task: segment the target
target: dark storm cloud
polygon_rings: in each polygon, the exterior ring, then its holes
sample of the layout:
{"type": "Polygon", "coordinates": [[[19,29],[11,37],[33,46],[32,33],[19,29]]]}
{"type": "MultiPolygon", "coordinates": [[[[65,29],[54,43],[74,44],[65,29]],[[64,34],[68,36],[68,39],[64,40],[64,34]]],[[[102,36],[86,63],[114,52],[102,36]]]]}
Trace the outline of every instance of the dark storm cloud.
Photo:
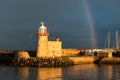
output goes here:
{"type": "MultiPolygon", "coordinates": [[[[63,47],[78,48],[91,48],[91,37],[89,27],[88,19],[86,11],[86,5],[83,0],[1,0],[0,3],[0,48],[3,49],[29,49],[30,44],[34,47],[31,48],[35,49],[36,47],[36,33],[41,21],[44,21],[46,26],[47,27],[50,34],[49,39],[52,40],[57,36],[59,36],[61,41],[63,42],[63,47]],[[32,35],[32,37],[30,40],[30,35],[32,35]],[[88,43],[87,44],[87,45],[84,44],[88,43]]],[[[100,46],[104,46],[105,38],[108,32],[114,30],[113,34],[116,29],[120,30],[119,25],[120,17],[119,13],[120,15],[119,7],[120,7],[119,3],[120,1],[116,0],[99,0],[101,1],[93,0],[88,0],[89,6],[95,26],[97,38],[98,38],[98,42],[100,46]]]]}

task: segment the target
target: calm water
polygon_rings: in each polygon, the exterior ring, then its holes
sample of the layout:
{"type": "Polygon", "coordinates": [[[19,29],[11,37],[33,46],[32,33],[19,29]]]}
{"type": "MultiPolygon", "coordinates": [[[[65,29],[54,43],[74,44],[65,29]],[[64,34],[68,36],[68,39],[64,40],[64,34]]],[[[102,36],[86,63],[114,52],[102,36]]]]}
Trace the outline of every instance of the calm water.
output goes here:
{"type": "Polygon", "coordinates": [[[0,80],[120,80],[120,65],[107,65],[103,64],[99,65],[91,64],[87,64],[83,65],[77,65],[68,67],[58,68],[44,68],[28,67],[16,67],[4,66],[0,66],[0,80]]]}

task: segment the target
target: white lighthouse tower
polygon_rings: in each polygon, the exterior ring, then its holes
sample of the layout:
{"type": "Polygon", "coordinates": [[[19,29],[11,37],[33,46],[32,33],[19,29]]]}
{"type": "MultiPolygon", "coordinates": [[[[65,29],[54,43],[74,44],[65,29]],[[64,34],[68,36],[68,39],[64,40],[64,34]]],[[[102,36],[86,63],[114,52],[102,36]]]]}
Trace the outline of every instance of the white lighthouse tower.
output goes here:
{"type": "Polygon", "coordinates": [[[47,32],[47,28],[45,27],[44,22],[41,22],[41,26],[39,27],[37,35],[38,37],[37,49],[37,53],[36,57],[45,57],[45,54],[49,53],[48,52],[48,39],[49,33],[47,32]]]}

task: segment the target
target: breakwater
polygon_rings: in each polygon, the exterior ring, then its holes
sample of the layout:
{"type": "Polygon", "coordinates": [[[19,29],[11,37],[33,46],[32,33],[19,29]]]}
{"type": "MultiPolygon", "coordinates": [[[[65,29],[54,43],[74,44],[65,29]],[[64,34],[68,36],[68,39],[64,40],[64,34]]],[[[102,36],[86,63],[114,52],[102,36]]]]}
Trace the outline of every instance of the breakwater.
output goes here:
{"type": "Polygon", "coordinates": [[[67,48],[65,51],[64,49],[64,56],[60,57],[48,58],[47,57],[43,58],[37,58],[35,55],[36,52],[34,51],[28,51],[30,52],[22,51],[23,52],[19,51],[21,52],[17,51],[0,51],[0,65],[4,64],[5,65],[21,66],[29,66],[44,67],[53,67],[68,66],[82,64],[87,64],[91,63],[100,64],[120,64],[120,56],[119,58],[118,53],[97,53],[97,55],[84,55],[84,53],[83,55],[84,51],[83,52],[78,50],[76,49],[69,49],[67,52],[67,48]],[[71,53],[70,54],[70,55],[67,54],[71,53]],[[73,54],[74,52],[74,56],[73,54]],[[82,56],[81,54],[82,53],[82,56]],[[79,54],[81,55],[78,55],[79,54]]]}
{"type": "Polygon", "coordinates": [[[36,57],[27,59],[24,58],[18,59],[13,59],[12,61],[12,65],[15,66],[27,66],[42,67],[56,67],[69,66],[83,64],[89,64],[93,63],[98,64],[120,64],[120,58],[118,57],[109,58],[107,57],[96,57],[92,56],[86,57],[87,56],[83,57],[67,57],[61,58],[63,57],[55,58],[34,58],[36,57]]]}
{"type": "Polygon", "coordinates": [[[99,64],[120,64],[120,57],[105,57],[99,56],[101,57],[95,56],[96,57],[92,56],[86,57],[87,56],[83,57],[70,57],[68,58],[74,62],[74,65],[79,64],[88,64],[92,63],[99,64]]]}
{"type": "Polygon", "coordinates": [[[26,58],[14,59],[12,61],[12,65],[15,66],[28,66],[41,67],[55,67],[68,66],[72,66],[74,62],[68,58],[61,58],[63,57],[55,58],[38,58],[32,57],[34,58],[24,59],[26,58]]]}
{"type": "Polygon", "coordinates": [[[120,57],[116,57],[108,58],[110,57],[105,57],[98,63],[101,64],[120,64],[120,57]]]}
{"type": "Polygon", "coordinates": [[[81,64],[94,63],[94,62],[97,58],[93,56],[83,56],[85,57],[81,56],[83,57],[69,57],[69,59],[73,61],[75,65],[77,64],[81,64]]]}
{"type": "Polygon", "coordinates": [[[91,56],[83,56],[81,57],[66,57],[52,58],[40,58],[32,57],[27,59],[25,58],[19,58],[21,59],[15,58],[10,58],[12,57],[8,58],[0,59],[0,64],[8,65],[17,66],[26,66],[41,67],[56,67],[69,66],[83,64],[89,64],[93,63],[98,64],[120,64],[120,57],[111,57],[113,58],[105,57],[91,56]]]}

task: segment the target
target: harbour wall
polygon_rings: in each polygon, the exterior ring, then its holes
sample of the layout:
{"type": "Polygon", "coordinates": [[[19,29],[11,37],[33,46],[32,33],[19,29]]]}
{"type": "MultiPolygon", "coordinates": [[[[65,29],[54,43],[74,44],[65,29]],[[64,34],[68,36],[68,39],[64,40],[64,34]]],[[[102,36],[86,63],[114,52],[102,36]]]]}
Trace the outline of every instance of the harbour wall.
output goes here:
{"type": "Polygon", "coordinates": [[[82,50],[78,49],[75,49],[70,48],[66,49],[62,49],[62,56],[76,56],[81,52],[85,53],[84,52],[84,50],[80,49],[82,50]]]}
{"type": "Polygon", "coordinates": [[[111,57],[113,58],[108,57],[104,57],[100,58],[102,57],[96,57],[91,56],[87,57],[70,57],[68,58],[74,62],[74,64],[88,64],[92,63],[99,64],[120,64],[120,57],[111,57]]]}
{"type": "Polygon", "coordinates": [[[113,58],[108,57],[104,57],[99,63],[102,64],[120,64],[120,57],[111,57],[113,58]]]}
{"type": "MultiPolygon", "coordinates": [[[[83,56],[78,56],[79,53],[83,52],[84,54],[84,50],[76,49],[62,49],[62,57],[66,57],[73,61],[75,65],[76,64],[84,64],[91,63],[95,63],[100,64],[98,63],[103,64],[120,64],[120,57],[113,57],[105,56],[109,53],[107,53],[103,54],[105,53],[100,53],[96,56],[92,55],[94,56],[91,56],[87,55],[89,56],[81,55],[83,56]],[[103,56],[105,57],[100,57],[103,56]]],[[[15,56],[14,55],[19,51],[6,51],[2,50],[4,51],[0,51],[0,63],[8,63],[8,61],[12,61],[10,60],[14,59],[15,56]]],[[[34,51],[30,52],[29,50],[28,54],[29,52],[30,57],[36,57],[35,54],[37,52],[34,51]]]]}
{"type": "MultiPolygon", "coordinates": [[[[60,52],[62,52],[61,56],[77,56],[80,52],[84,52],[86,50],[79,49],[67,48],[65,49],[66,48],[62,49],[62,51],[60,52]]],[[[5,54],[3,55],[9,54],[13,55],[18,52],[20,51],[18,50],[19,51],[9,50],[0,50],[0,55],[1,55],[5,54]]],[[[36,57],[36,51],[31,51],[25,50],[26,51],[29,53],[30,57],[36,57]]],[[[22,50],[21,49],[21,51],[22,51],[22,50]]],[[[23,50],[23,51],[24,51],[24,50],[23,50]]]]}
{"type": "Polygon", "coordinates": [[[94,63],[95,60],[97,60],[97,57],[90,56],[88,57],[70,57],[68,58],[74,62],[74,64],[83,64],[94,63]]]}

